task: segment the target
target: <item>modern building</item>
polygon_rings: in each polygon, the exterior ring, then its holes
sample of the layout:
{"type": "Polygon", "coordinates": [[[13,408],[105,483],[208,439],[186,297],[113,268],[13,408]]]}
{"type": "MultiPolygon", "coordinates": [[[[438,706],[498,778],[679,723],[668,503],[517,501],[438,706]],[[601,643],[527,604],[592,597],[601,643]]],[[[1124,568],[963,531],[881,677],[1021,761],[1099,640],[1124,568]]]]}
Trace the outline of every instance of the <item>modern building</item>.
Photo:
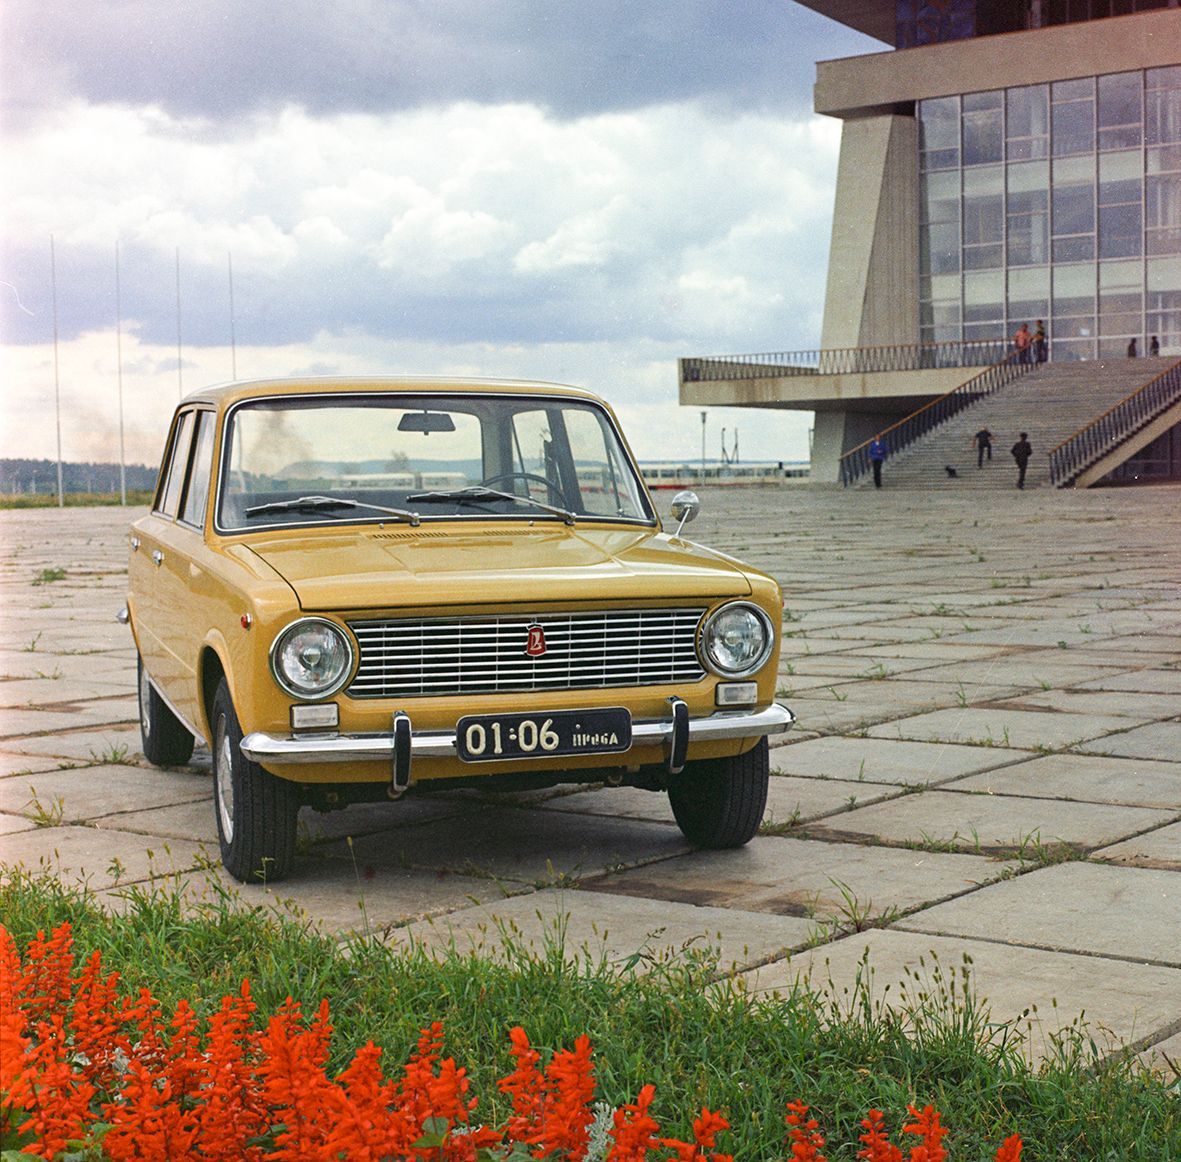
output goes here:
{"type": "MultiPolygon", "coordinates": [[[[1090,362],[1124,358],[1134,340],[1137,354],[1181,357],[1181,8],[1178,0],[809,0],[805,6],[894,47],[890,51],[818,64],[814,108],[843,122],[821,350],[803,353],[682,359],[681,402],[815,410],[812,471],[816,480],[837,481],[841,455],[1006,355],[1019,324],[1044,322],[1049,360],[1090,362]]],[[[1138,452],[1164,475],[1181,475],[1181,428],[1169,426],[1138,452]]]]}

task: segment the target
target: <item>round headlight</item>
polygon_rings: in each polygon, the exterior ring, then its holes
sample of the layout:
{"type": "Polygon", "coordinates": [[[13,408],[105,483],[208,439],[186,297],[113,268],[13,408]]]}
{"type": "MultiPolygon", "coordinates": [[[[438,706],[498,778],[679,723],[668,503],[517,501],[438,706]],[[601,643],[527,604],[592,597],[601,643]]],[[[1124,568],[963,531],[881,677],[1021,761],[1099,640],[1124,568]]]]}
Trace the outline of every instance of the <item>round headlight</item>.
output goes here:
{"type": "Polygon", "coordinates": [[[331,622],[318,619],[304,619],[289,625],[276,638],[271,650],[271,666],[276,681],[288,693],[300,699],[316,699],[330,696],[339,690],[352,670],[353,650],[344,632],[331,622]]]}
{"type": "Polygon", "coordinates": [[[723,607],[712,615],[703,626],[702,640],[705,657],[712,669],[727,677],[744,677],[754,672],[766,661],[772,646],[773,636],[770,624],[765,614],[757,607],[743,603],[735,603],[723,607]]]}

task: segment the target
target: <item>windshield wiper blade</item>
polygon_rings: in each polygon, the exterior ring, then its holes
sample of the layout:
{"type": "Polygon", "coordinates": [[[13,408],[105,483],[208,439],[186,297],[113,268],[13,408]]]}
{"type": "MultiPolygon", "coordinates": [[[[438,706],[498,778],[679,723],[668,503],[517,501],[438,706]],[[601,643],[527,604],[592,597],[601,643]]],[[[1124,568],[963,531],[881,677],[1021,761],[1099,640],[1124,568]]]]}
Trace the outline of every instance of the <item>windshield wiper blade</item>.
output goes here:
{"type": "Polygon", "coordinates": [[[460,489],[436,491],[408,495],[406,499],[410,501],[453,501],[460,504],[467,503],[476,503],[492,499],[500,499],[525,503],[560,517],[568,525],[574,525],[576,521],[575,514],[569,510],[546,503],[529,496],[524,496],[480,485],[476,485],[460,489]]]}
{"type": "Polygon", "coordinates": [[[391,515],[406,521],[416,528],[420,523],[420,515],[413,511],[361,502],[352,499],[314,495],[252,506],[245,510],[245,516],[250,517],[263,514],[293,511],[314,512],[361,508],[391,515]]]}

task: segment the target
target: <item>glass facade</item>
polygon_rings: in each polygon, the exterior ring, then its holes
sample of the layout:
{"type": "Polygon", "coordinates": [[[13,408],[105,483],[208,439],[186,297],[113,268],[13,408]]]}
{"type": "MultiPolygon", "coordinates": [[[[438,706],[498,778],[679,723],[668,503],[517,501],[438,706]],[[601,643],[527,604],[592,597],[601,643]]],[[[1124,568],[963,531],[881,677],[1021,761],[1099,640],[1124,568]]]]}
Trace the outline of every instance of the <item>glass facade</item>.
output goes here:
{"type": "Polygon", "coordinates": [[[1052,359],[1091,359],[1125,355],[1133,338],[1139,354],[1148,354],[1155,335],[1161,354],[1181,354],[1181,65],[926,100],[917,104],[920,129],[920,255],[921,339],[928,342],[1009,337],[1022,322],[1046,321],[1052,359]]]}

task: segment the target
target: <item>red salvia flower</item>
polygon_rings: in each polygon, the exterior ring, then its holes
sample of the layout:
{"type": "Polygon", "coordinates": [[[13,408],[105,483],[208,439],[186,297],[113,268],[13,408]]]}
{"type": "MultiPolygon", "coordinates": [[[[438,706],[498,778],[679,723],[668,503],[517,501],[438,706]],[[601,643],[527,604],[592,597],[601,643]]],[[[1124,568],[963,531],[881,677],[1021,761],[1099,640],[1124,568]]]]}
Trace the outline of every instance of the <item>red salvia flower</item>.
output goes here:
{"type": "Polygon", "coordinates": [[[872,1108],[860,1123],[865,1132],[857,1139],[864,1144],[864,1148],[857,1153],[856,1157],[871,1162],[903,1162],[901,1150],[890,1142],[886,1131],[883,1112],[872,1108]]]}
{"type": "Polygon", "coordinates": [[[649,1150],[659,1148],[660,1143],[653,1135],[659,1131],[659,1125],[648,1112],[655,1095],[655,1087],[651,1084],[643,1086],[635,1102],[626,1104],[613,1113],[613,1128],[608,1132],[614,1142],[607,1156],[606,1162],[645,1162],[649,1150]]]}
{"type": "Polygon", "coordinates": [[[590,1108],[594,1095],[595,1086],[590,1039],[584,1035],[576,1039],[574,1050],[556,1052],[545,1070],[545,1092],[538,1141],[547,1154],[555,1154],[559,1158],[581,1159],[585,1154],[589,1138],[589,1127],[595,1118],[590,1108]]]}
{"type": "Polygon", "coordinates": [[[712,1112],[703,1106],[700,1116],[693,1121],[694,1141],[690,1143],[671,1138],[661,1139],[662,1146],[673,1151],[672,1159],[676,1162],[733,1162],[732,1156],[714,1151],[717,1134],[729,1128],[730,1124],[721,1114],[712,1112]]]}
{"type": "Polygon", "coordinates": [[[1006,1139],[998,1149],[995,1156],[995,1162],[1020,1162],[1023,1144],[1020,1134],[1015,1133],[1006,1139]]]}
{"type": "Polygon", "coordinates": [[[76,1073],[68,1060],[69,1049],[64,1019],[60,1013],[37,1023],[31,1043],[24,1052],[21,1068],[5,1093],[5,1103],[13,1111],[20,1111],[27,1115],[18,1128],[19,1134],[32,1134],[34,1139],[24,1150],[50,1157],[65,1150],[68,1141],[81,1138],[90,1119],[90,1101],[95,1091],[93,1086],[76,1073]]]}
{"type": "Polygon", "coordinates": [[[806,1117],[810,1107],[798,1100],[787,1103],[788,1113],[784,1119],[789,1128],[787,1139],[791,1146],[791,1157],[799,1162],[826,1162],[825,1156],[818,1151],[825,1143],[825,1139],[818,1131],[818,1122],[813,1118],[806,1117]]]}
{"type": "Polygon", "coordinates": [[[911,1149],[910,1162],[943,1162],[947,1157],[947,1152],[940,1142],[949,1133],[940,1123],[940,1113],[930,1103],[920,1112],[912,1105],[908,1106],[908,1111],[915,1121],[902,1127],[902,1132],[923,1136],[923,1144],[911,1149]]]}

